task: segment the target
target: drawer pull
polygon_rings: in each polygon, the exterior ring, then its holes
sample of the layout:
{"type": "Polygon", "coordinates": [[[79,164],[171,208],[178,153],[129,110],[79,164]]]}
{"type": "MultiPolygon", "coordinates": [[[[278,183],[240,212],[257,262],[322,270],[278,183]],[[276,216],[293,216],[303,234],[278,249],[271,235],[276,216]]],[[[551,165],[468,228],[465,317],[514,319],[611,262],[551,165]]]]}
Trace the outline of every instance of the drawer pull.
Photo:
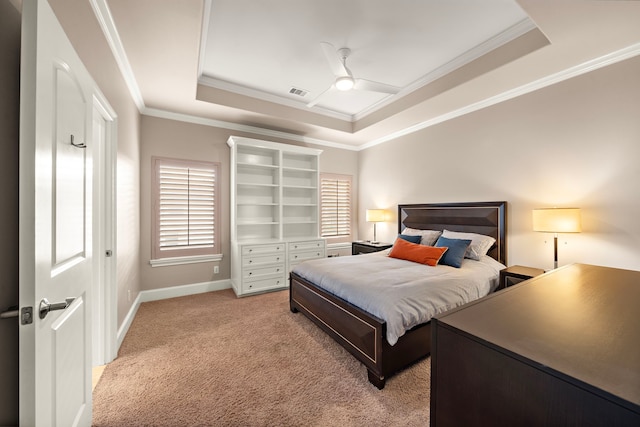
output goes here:
{"type": "Polygon", "coordinates": [[[276,272],[279,272],[281,270],[278,268],[277,267],[276,272]]]}
{"type": "Polygon", "coordinates": [[[297,259],[298,257],[299,256],[295,255],[294,258],[297,259]]]}
{"type": "Polygon", "coordinates": [[[294,248],[297,249],[298,247],[299,246],[295,245],[294,248]]]}
{"type": "Polygon", "coordinates": [[[254,249],[249,249],[249,252],[252,252],[253,250],[254,249]]]}
{"type": "Polygon", "coordinates": [[[252,272],[249,272],[249,275],[252,275],[252,272]]]}
{"type": "Polygon", "coordinates": [[[279,257],[275,260],[279,261],[280,258],[279,257]]]}
{"type": "Polygon", "coordinates": [[[249,263],[252,263],[253,260],[249,260],[249,263]]]}

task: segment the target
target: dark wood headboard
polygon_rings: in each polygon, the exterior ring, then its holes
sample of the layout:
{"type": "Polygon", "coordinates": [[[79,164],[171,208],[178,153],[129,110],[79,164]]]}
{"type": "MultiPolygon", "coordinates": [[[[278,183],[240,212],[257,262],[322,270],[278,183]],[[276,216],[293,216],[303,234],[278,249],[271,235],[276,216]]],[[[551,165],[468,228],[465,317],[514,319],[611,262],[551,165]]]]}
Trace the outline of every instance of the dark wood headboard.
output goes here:
{"type": "Polygon", "coordinates": [[[505,265],[506,265],[506,202],[466,202],[464,203],[415,204],[398,205],[398,230],[400,234],[405,227],[420,229],[445,230],[476,233],[490,236],[496,239],[494,246],[489,250],[488,255],[505,265]]]}

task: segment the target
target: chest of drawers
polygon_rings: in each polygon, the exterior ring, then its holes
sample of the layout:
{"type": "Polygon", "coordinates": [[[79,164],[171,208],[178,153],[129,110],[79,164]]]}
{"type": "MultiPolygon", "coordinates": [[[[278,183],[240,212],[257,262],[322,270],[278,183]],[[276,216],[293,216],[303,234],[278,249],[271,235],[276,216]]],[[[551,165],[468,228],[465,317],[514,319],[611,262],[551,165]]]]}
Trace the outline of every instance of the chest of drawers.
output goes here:
{"type": "Polygon", "coordinates": [[[258,244],[238,244],[239,249],[236,259],[241,259],[232,270],[232,282],[234,290],[238,296],[275,290],[283,289],[288,287],[288,274],[294,266],[302,261],[326,257],[326,245],[324,239],[312,239],[310,240],[292,241],[258,244]]]}

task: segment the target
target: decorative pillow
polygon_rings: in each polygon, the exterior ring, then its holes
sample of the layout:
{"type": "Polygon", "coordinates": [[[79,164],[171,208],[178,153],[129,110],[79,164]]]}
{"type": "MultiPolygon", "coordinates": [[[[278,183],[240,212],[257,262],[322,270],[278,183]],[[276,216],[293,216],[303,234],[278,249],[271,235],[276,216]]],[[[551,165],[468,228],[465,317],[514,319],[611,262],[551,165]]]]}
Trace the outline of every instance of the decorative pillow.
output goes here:
{"type": "Polygon", "coordinates": [[[448,249],[440,260],[440,264],[448,265],[453,267],[460,268],[466,251],[473,240],[467,239],[451,239],[440,236],[435,244],[435,247],[447,247],[448,249]]]}
{"type": "Polygon", "coordinates": [[[442,247],[438,248],[424,245],[411,243],[399,238],[397,238],[389,254],[390,257],[406,260],[431,266],[436,266],[443,254],[447,251],[447,247],[442,247]]]}
{"type": "Polygon", "coordinates": [[[420,244],[421,240],[422,237],[418,235],[409,235],[399,234],[397,237],[412,243],[420,244]]]}
{"type": "Polygon", "coordinates": [[[491,247],[492,247],[496,240],[492,237],[475,233],[455,232],[447,230],[444,230],[442,234],[443,237],[451,239],[471,239],[472,241],[465,254],[465,258],[476,260],[480,260],[480,257],[485,256],[491,247]]]}
{"type": "Polygon", "coordinates": [[[441,231],[433,230],[427,230],[415,229],[407,227],[402,231],[402,235],[421,236],[421,245],[433,246],[438,237],[442,234],[441,231]]]}

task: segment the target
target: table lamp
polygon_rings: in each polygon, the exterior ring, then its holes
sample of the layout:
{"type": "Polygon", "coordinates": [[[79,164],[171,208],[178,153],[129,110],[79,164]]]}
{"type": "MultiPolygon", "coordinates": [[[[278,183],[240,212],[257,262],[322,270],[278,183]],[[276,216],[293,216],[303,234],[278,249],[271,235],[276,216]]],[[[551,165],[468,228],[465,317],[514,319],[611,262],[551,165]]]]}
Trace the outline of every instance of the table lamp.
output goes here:
{"type": "Polygon", "coordinates": [[[545,232],[554,233],[554,269],[558,267],[558,249],[557,247],[558,233],[577,233],[581,231],[581,217],[579,208],[538,208],[533,210],[533,230],[537,232],[545,232]]]}
{"type": "Polygon", "coordinates": [[[385,222],[385,211],[382,209],[366,209],[366,222],[374,222],[374,235],[372,243],[378,243],[376,237],[376,222],[385,222]]]}

